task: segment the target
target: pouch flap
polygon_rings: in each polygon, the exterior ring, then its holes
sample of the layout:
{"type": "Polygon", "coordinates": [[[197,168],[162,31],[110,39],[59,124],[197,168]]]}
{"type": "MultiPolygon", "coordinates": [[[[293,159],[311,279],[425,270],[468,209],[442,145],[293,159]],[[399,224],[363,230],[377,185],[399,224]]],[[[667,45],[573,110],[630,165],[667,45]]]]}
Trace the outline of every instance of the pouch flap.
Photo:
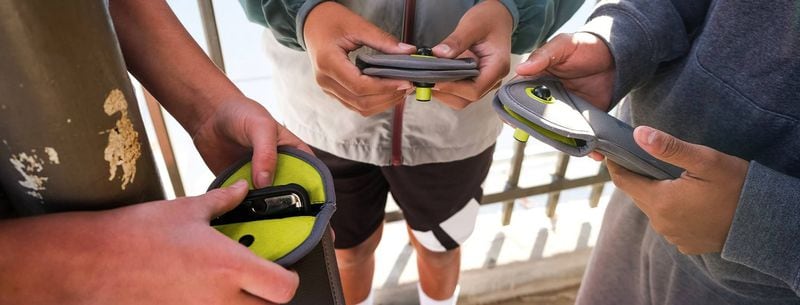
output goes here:
{"type": "Polygon", "coordinates": [[[421,55],[403,55],[381,54],[359,54],[356,58],[356,65],[361,69],[368,67],[377,67],[396,68],[408,70],[466,70],[477,69],[477,62],[471,58],[450,59],[421,55]]]}
{"type": "Polygon", "coordinates": [[[679,177],[683,170],[654,158],[637,145],[633,138],[633,128],[565,89],[559,80],[551,77],[545,77],[536,79],[526,78],[516,80],[500,88],[494,102],[494,108],[507,123],[523,130],[539,140],[557,149],[573,156],[584,156],[594,150],[603,154],[609,159],[634,172],[657,179],[671,179],[679,177]],[[542,91],[545,86],[547,90],[542,91]]]}
{"type": "Polygon", "coordinates": [[[597,140],[593,130],[581,114],[570,101],[557,98],[563,89],[559,85],[528,79],[519,79],[502,86],[498,91],[493,104],[494,108],[506,122],[515,127],[525,131],[535,138],[564,152],[574,156],[584,156],[594,150],[597,140]],[[535,90],[543,85],[550,90],[550,96],[543,98],[536,95],[535,90]]]}
{"type": "Polygon", "coordinates": [[[479,70],[405,70],[393,68],[373,67],[362,69],[363,74],[372,76],[406,80],[414,82],[431,83],[453,81],[474,77],[479,74],[479,70]]]}

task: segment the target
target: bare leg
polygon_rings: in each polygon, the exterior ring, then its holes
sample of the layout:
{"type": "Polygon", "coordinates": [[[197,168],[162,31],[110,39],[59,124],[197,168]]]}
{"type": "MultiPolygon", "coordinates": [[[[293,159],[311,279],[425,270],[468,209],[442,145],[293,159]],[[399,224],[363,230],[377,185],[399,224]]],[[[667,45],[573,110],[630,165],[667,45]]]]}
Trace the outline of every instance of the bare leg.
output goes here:
{"type": "Polygon", "coordinates": [[[382,235],[383,224],[380,225],[370,237],[360,244],[354,247],[346,249],[336,249],[337,260],[346,304],[350,305],[354,305],[363,301],[368,297],[371,290],[375,263],[374,253],[378,245],[382,235]]]}
{"type": "Polygon", "coordinates": [[[419,243],[409,229],[409,235],[411,242],[415,249],[417,254],[417,265],[419,276],[420,285],[426,295],[435,300],[444,300],[450,298],[453,294],[458,283],[460,268],[460,248],[458,248],[444,252],[434,252],[427,249],[419,243]]]}

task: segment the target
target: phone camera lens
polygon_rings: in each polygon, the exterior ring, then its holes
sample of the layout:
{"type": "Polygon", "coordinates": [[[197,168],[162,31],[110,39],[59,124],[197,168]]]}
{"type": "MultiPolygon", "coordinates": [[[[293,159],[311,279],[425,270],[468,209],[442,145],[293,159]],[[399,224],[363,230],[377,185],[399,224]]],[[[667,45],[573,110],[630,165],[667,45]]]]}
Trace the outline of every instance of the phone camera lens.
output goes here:
{"type": "Polygon", "coordinates": [[[252,201],[250,207],[251,211],[257,214],[262,215],[266,214],[268,210],[269,206],[268,208],[268,204],[262,201],[252,201]]]}

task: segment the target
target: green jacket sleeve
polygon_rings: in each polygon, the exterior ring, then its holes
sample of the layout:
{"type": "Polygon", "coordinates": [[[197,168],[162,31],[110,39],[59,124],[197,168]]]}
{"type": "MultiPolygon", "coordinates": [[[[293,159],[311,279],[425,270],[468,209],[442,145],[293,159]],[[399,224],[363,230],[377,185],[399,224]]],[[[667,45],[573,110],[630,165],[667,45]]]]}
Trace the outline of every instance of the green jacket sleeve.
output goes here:
{"type": "Polygon", "coordinates": [[[303,51],[305,47],[303,35],[303,27],[306,18],[311,10],[317,5],[328,0],[238,0],[243,8],[248,19],[252,22],[257,23],[270,29],[279,43],[290,48],[303,51]]]}
{"type": "MultiPolygon", "coordinates": [[[[512,53],[521,54],[529,52],[534,48],[540,45],[571,17],[584,2],[580,0],[501,0],[512,16],[514,24],[514,31],[512,37],[512,53]]],[[[297,50],[304,50],[303,27],[308,13],[317,5],[325,0],[239,0],[249,20],[262,25],[270,29],[281,44],[297,50]]]]}
{"type": "Polygon", "coordinates": [[[552,36],[565,22],[571,18],[584,2],[584,0],[501,0],[513,17],[515,25],[512,36],[512,53],[517,54],[522,54],[527,53],[544,43],[548,37],[552,36]]]}

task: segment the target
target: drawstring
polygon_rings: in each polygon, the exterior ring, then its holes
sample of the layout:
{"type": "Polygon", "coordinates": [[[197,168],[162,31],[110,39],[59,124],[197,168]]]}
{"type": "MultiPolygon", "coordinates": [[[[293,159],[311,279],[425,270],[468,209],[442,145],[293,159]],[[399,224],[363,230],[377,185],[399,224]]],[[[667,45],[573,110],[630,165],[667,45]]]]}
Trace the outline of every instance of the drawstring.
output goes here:
{"type": "MultiPolygon", "coordinates": [[[[392,166],[400,166],[402,163],[402,137],[403,119],[404,105],[405,101],[403,100],[395,106],[393,118],[392,143],[392,166]]],[[[415,18],[415,0],[405,0],[404,10],[403,27],[401,37],[401,41],[408,44],[413,44],[413,38],[415,18]]]]}

